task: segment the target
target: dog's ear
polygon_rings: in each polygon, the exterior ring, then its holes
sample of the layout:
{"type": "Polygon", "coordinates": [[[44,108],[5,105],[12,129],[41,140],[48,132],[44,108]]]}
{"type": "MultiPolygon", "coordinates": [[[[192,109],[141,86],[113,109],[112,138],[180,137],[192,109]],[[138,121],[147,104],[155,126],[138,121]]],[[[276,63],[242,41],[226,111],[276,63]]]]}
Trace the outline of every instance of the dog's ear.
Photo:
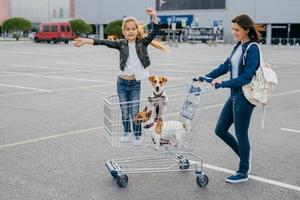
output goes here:
{"type": "Polygon", "coordinates": [[[164,83],[167,83],[168,79],[164,76],[162,76],[162,81],[163,79],[164,83]]]}
{"type": "Polygon", "coordinates": [[[148,79],[150,82],[154,82],[153,81],[155,77],[156,76],[149,76],[148,79]]]}
{"type": "Polygon", "coordinates": [[[146,112],[148,108],[147,106],[146,106],[143,111],[146,112]]]}
{"type": "Polygon", "coordinates": [[[149,119],[150,118],[152,114],[152,110],[151,109],[148,113],[147,111],[146,117],[149,119]]]}

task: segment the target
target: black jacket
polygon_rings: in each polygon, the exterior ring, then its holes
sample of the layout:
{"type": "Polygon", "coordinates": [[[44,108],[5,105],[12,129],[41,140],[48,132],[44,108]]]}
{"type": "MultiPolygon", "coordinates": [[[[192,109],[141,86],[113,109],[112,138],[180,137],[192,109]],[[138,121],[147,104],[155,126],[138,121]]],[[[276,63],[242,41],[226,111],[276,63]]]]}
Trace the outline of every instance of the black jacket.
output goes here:
{"type": "MultiPolygon", "coordinates": [[[[139,39],[137,39],[136,44],[136,48],[137,54],[144,68],[146,68],[150,65],[150,61],[147,49],[147,47],[156,36],[158,34],[160,27],[160,25],[156,24],[153,23],[153,30],[146,37],[139,39]]],[[[116,40],[117,41],[106,40],[94,39],[94,45],[104,45],[110,48],[114,48],[119,50],[120,52],[120,70],[124,71],[129,54],[129,51],[128,42],[126,39],[116,40]]]]}

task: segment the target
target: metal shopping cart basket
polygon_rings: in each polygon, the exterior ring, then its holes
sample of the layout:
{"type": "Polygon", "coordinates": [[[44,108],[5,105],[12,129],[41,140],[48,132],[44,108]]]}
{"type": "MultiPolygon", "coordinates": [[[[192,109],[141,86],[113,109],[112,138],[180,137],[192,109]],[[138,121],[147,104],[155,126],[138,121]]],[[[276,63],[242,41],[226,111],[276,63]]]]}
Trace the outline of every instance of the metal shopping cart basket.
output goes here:
{"type": "MultiPolygon", "coordinates": [[[[196,183],[201,187],[205,187],[209,181],[208,176],[203,171],[203,160],[197,155],[193,151],[194,136],[200,132],[201,119],[204,113],[204,104],[210,93],[212,87],[202,83],[194,83],[190,84],[185,84],[166,87],[165,92],[167,95],[167,102],[163,119],[165,124],[169,120],[184,122],[188,125],[186,131],[181,138],[180,145],[176,144],[174,145],[169,141],[167,141],[162,138],[159,150],[154,150],[153,129],[146,129],[142,124],[142,133],[139,146],[134,144],[135,136],[130,137],[133,139],[125,142],[122,139],[123,129],[123,125],[119,100],[117,95],[103,98],[104,108],[104,121],[103,130],[106,137],[113,147],[132,148],[146,148],[150,149],[151,155],[145,156],[114,159],[106,161],[106,166],[113,178],[115,178],[119,187],[126,187],[128,183],[128,178],[127,174],[142,173],[172,172],[177,171],[195,171],[196,177],[196,183]]],[[[153,92],[149,91],[142,91],[139,102],[126,102],[126,106],[130,107],[139,106],[140,110],[149,105],[148,97],[153,92]]],[[[176,131],[177,127],[163,127],[162,132],[165,129],[176,131]]]]}

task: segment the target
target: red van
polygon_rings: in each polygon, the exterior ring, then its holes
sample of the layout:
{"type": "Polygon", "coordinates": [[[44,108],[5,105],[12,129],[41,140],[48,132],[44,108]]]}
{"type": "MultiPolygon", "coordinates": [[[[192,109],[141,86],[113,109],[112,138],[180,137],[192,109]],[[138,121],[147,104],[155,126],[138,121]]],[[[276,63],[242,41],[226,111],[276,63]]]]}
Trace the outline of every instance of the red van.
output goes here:
{"type": "Polygon", "coordinates": [[[49,43],[52,41],[54,43],[61,42],[65,42],[66,44],[71,40],[73,40],[75,36],[74,35],[71,29],[70,23],[66,22],[48,22],[44,23],[41,23],[39,32],[35,34],[34,39],[34,41],[38,43],[38,42],[45,41],[49,43]]]}

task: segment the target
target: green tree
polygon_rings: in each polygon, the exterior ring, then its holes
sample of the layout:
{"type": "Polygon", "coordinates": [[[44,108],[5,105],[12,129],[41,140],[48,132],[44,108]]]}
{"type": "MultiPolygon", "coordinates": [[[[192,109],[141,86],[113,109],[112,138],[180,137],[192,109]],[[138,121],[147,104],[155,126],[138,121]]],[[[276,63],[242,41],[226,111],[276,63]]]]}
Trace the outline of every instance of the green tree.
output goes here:
{"type": "Polygon", "coordinates": [[[106,26],[104,31],[106,35],[115,35],[119,37],[122,37],[123,35],[122,30],[121,26],[122,28],[122,24],[123,20],[117,20],[113,21],[106,26]]]}
{"type": "Polygon", "coordinates": [[[72,19],[74,20],[70,20],[69,22],[71,25],[72,30],[76,35],[87,34],[92,33],[92,27],[83,20],[81,19],[72,19]]]}
{"type": "Polygon", "coordinates": [[[26,31],[31,29],[32,25],[31,21],[28,20],[23,18],[17,17],[13,18],[11,18],[4,21],[2,25],[3,31],[12,32],[14,37],[17,40],[19,40],[20,35],[21,31],[26,31]]]}

